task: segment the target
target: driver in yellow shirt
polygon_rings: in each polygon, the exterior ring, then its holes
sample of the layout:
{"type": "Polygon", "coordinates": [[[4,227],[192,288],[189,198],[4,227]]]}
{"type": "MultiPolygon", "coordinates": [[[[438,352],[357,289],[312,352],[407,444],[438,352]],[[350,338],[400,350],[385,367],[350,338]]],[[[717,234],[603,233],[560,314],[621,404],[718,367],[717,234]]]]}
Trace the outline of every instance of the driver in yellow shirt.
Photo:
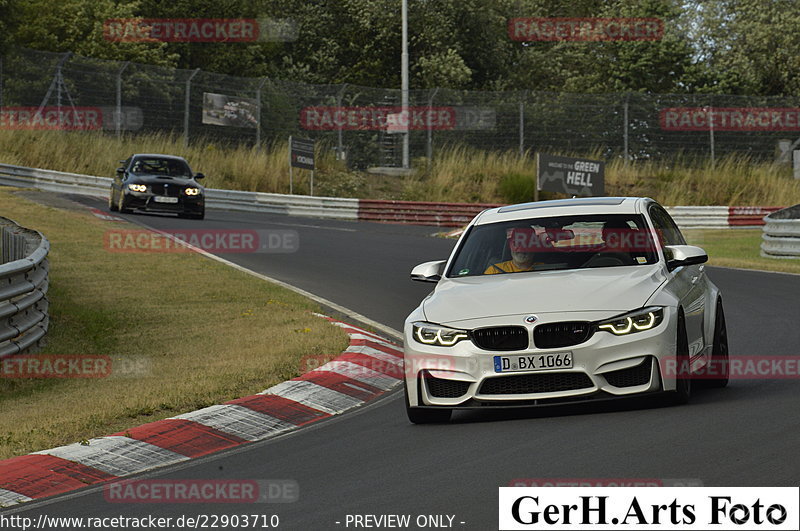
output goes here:
{"type": "Polygon", "coordinates": [[[510,250],[512,259],[507,261],[494,264],[489,266],[484,272],[484,274],[514,273],[519,272],[531,271],[535,265],[541,265],[542,263],[535,260],[536,256],[536,252],[547,246],[542,239],[537,235],[533,229],[519,228],[514,228],[509,231],[507,235],[507,241],[510,250]]]}

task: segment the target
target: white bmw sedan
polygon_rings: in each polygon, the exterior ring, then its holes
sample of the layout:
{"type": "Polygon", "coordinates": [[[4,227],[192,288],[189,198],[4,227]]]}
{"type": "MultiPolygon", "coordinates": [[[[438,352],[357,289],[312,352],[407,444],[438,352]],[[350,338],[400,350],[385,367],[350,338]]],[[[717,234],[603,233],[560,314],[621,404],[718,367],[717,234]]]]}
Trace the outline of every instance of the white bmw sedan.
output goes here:
{"type": "Polygon", "coordinates": [[[409,418],[413,423],[448,422],[453,409],[543,405],[568,401],[665,393],[678,403],[689,401],[692,380],[719,387],[727,384],[728,347],[721,295],[704,271],[707,254],[699,247],[689,246],[667,211],[652,199],[604,197],[548,201],[507,206],[483,211],[468,225],[448,260],[423,263],[412,270],[411,279],[436,283],[435,289],[407,318],[404,329],[406,405],[409,418]]]}

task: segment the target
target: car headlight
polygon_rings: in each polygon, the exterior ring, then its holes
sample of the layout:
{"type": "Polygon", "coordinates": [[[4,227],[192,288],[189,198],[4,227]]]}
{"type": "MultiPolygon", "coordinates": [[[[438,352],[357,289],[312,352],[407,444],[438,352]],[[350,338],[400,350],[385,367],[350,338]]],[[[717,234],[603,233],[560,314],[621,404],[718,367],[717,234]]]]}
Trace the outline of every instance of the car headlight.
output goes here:
{"type": "Polygon", "coordinates": [[[663,307],[656,307],[654,306],[641,309],[630,312],[617,317],[601,321],[597,325],[598,330],[602,330],[610,332],[618,336],[629,334],[652,329],[656,327],[663,321],[664,315],[663,307]]]}
{"type": "Polygon", "coordinates": [[[146,192],[147,190],[147,186],[142,184],[129,184],[128,186],[129,190],[136,192],[146,192]]]}
{"type": "Polygon", "coordinates": [[[422,344],[440,346],[452,346],[460,341],[468,338],[468,333],[464,330],[454,329],[425,322],[416,322],[412,325],[414,339],[422,344]]]}
{"type": "Polygon", "coordinates": [[[200,194],[200,192],[199,188],[193,187],[189,187],[191,188],[186,188],[184,191],[187,196],[196,196],[200,194]]]}

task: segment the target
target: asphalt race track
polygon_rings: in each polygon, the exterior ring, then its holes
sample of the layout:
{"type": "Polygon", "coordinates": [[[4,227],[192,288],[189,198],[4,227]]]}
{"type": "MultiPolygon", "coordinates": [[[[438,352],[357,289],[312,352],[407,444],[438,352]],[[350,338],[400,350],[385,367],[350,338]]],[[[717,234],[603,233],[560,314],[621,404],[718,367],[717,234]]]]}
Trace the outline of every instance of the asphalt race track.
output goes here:
{"type": "MultiPolygon", "coordinates": [[[[99,486],[6,511],[25,516],[173,516],[205,514],[278,514],[282,529],[312,530],[345,529],[346,514],[374,514],[454,515],[453,528],[475,530],[498,529],[498,487],[523,478],[559,478],[696,479],[706,486],[797,486],[800,476],[797,446],[800,439],[800,388],[796,379],[735,380],[724,390],[696,390],[689,406],[669,407],[635,401],[504,412],[457,412],[451,425],[416,426],[407,422],[401,391],[355,412],[280,437],[147,474],[146,478],[199,479],[292,479],[299,483],[301,501],[285,504],[124,505],[106,502],[99,486]]],[[[423,261],[446,258],[455,241],[428,237],[436,228],[319,220],[210,210],[203,222],[153,215],[121,216],[158,229],[293,229],[299,232],[299,251],[292,254],[228,254],[224,258],[331,300],[399,331],[406,316],[429,290],[429,285],[409,281],[410,268],[423,261]]],[[[800,276],[709,268],[711,278],[723,291],[732,356],[769,355],[797,355],[800,335],[797,319],[800,302],[800,276]]],[[[79,201],[105,210],[100,201],[75,198],[79,201]]]]}

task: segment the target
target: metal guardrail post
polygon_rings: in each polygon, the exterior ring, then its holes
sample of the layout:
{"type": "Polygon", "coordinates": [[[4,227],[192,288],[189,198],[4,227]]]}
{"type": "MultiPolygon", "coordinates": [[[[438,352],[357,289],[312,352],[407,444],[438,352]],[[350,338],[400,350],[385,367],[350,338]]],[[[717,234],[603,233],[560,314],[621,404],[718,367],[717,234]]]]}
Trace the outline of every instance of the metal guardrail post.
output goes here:
{"type": "Polygon", "coordinates": [[[433,152],[432,147],[432,120],[429,118],[433,115],[432,106],[433,101],[439,89],[437,86],[431,93],[428,100],[428,108],[427,131],[427,144],[426,148],[427,165],[430,169],[432,162],[432,156],[433,152]]]}
{"type": "MultiPolygon", "coordinates": [[[[337,129],[337,160],[344,160],[343,155],[343,137],[342,126],[340,122],[337,129]]],[[[342,87],[337,95],[337,111],[341,110],[343,97],[348,85],[346,82],[342,87]]]]}
{"type": "Polygon", "coordinates": [[[121,78],[123,73],[130,63],[129,61],[126,61],[117,72],[116,79],[116,98],[115,121],[115,133],[117,138],[119,138],[121,133],[121,127],[122,113],[121,109],[122,89],[122,82],[121,78]]]}
{"type": "Polygon", "coordinates": [[[195,75],[200,72],[200,68],[196,68],[189,77],[186,82],[185,96],[184,113],[184,147],[188,149],[189,141],[189,124],[190,102],[191,86],[191,82],[195,75]]]}
{"type": "Polygon", "coordinates": [[[524,127],[525,99],[527,96],[527,90],[524,90],[520,98],[519,105],[519,156],[522,157],[524,156],[524,127]]]}
{"type": "Polygon", "coordinates": [[[630,93],[626,92],[625,95],[623,105],[623,151],[624,159],[626,163],[629,161],[629,130],[628,132],[629,124],[629,99],[630,93]]]}
{"type": "Polygon", "coordinates": [[[261,126],[262,120],[261,116],[262,108],[262,102],[261,95],[263,87],[269,79],[268,77],[264,77],[258,86],[256,93],[256,105],[257,113],[256,120],[257,118],[256,129],[256,148],[260,150],[261,138],[261,126]]]}

